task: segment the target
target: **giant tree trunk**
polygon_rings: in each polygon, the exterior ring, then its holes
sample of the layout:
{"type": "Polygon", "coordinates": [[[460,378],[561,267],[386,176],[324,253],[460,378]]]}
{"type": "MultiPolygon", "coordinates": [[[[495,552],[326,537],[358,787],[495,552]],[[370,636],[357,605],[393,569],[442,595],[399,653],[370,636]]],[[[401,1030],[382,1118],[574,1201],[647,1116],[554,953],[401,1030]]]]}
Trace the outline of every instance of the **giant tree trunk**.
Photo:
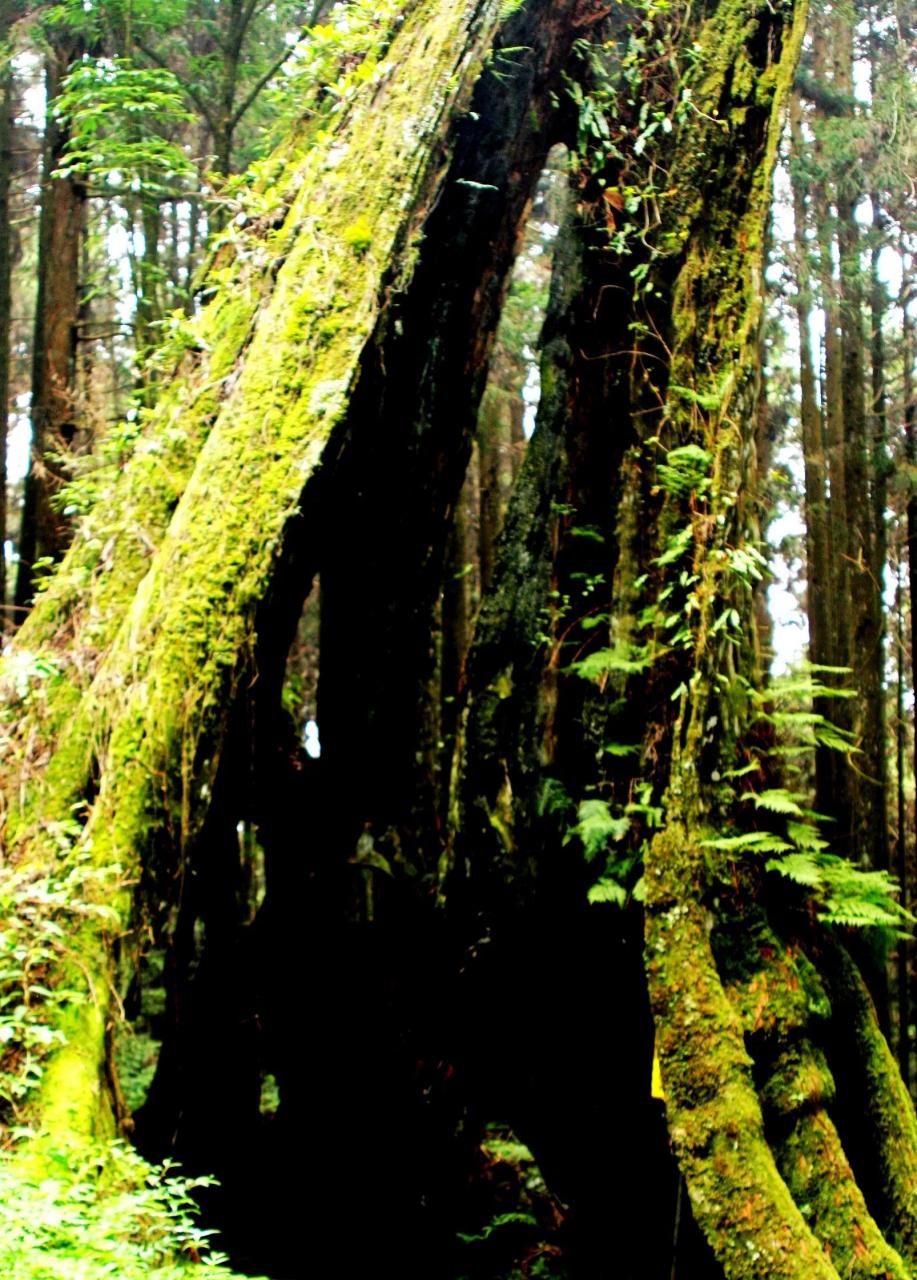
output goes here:
{"type": "MultiPolygon", "coordinates": [[[[86,832],[95,864],[132,866],[157,818],[176,823],[180,846],[192,841],[207,809],[205,780],[216,772],[226,713],[257,645],[259,611],[272,610],[274,622],[298,609],[314,568],[319,491],[333,475],[349,401],[384,298],[383,279],[396,278],[402,255],[409,266],[415,236],[436,198],[450,119],[464,106],[496,27],[496,6],[423,5],[413,10],[396,38],[389,75],[360,97],[332,140],[308,153],[298,173],[298,189],[284,226],[292,231],[269,298],[258,315],[244,361],[218,411],[199,458],[165,530],[156,531],[153,553],[136,595],[128,583],[119,620],[109,620],[94,678],[56,744],[36,807],[41,827],[88,793],[92,770],[100,776],[86,832]],[[378,178],[370,188],[357,179],[371,165],[378,178]],[[85,732],[91,721],[98,731],[90,748],[85,732]],[[128,685],[123,678],[125,661],[134,674],[128,685]],[[429,86],[422,100],[415,89],[421,81],[429,86]],[[169,778],[165,792],[154,779],[169,778]],[[192,789],[188,768],[199,776],[192,789]]],[[[91,1128],[110,1105],[98,1088],[102,1041],[80,1056],[71,1046],[56,1056],[44,1088],[49,1104],[79,1132],[91,1128]]],[[[20,837],[30,856],[40,857],[41,836],[25,811],[20,837]]],[[[244,313],[245,295],[227,298],[223,308],[244,313]]],[[[64,568],[78,569],[86,551],[79,546],[64,568]]],[[[210,351],[210,378],[219,377],[216,349],[210,351]]],[[[263,623],[261,629],[282,652],[283,642],[263,623]]],[[[98,990],[100,1026],[109,999],[98,990]]],[[[187,421],[173,409],[180,430],[187,421]]]]}
{"type": "MultiPolygon", "coordinates": [[[[748,583],[728,577],[749,525],[764,220],[780,115],[802,33],[804,15],[733,0],[691,23],[693,102],[657,158],[680,177],[663,205],[654,252],[641,240],[632,258],[607,251],[608,187],[627,182],[627,157],[583,177],[559,258],[545,333],[544,404],[511,503],[469,662],[449,846],[443,851],[435,789],[423,772],[423,707],[431,676],[429,632],[493,336],[519,228],[549,146],[575,132],[559,101],[575,36],[587,31],[608,51],[629,37],[628,18],[586,3],[502,5],[416,0],[393,36],[384,63],[325,129],[295,138],[276,161],[277,204],[213,270],[222,279],[131,455],[108,454],[112,470],[65,561],[19,635],[29,674],[8,692],[12,761],[5,785],[8,855],[36,875],[63,863],[79,875],[86,909],[53,978],[89,996],[47,1015],[68,1040],[51,1054],[28,1111],[39,1136],[29,1151],[108,1136],[123,1117],[110,1073],[109,1033],[135,973],[132,944],[142,922],[162,938],[172,981],[163,1059],[138,1127],[147,1150],[213,1160],[240,1177],[227,1217],[257,1198],[272,1233],[304,1212],[318,1223],[356,1202],[363,1231],[340,1245],[353,1275],[381,1255],[409,1274],[438,1274],[434,1245],[476,1124],[506,1111],[571,1214],[570,1261],[580,1275],[664,1276],[678,1179],[649,1082],[654,1030],[665,1085],[668,1129],[699,1227],[679,1256],[690,1276],[906,1275],[869,1215],[823,1104],[832,1087],[815,1043],[828,1003],[799,937],[779,941],[762,907],[758,870],[708,851],[720,770],[736,761],[755,644],[722,611],[750,618],[748,583]],[[591,875],[569,848],[570,803],[601,788],[627,813],[633,858],[646,835],[646,983],[640,907],[615,918],[585,901],[591,875]],[[308,765],[279,713],[286,655],[315,572],[321,573],[320,761],[308,765]],[[250,1185],[261,1052],[281,1085],[281,1129],[321,1152],[277,1199],[250,1185]],[[236,836],[239,822],[256,826],[266,862],[266,898],[251,922],[236,836]],[[692,492],[672,484],[678,456],[708,458],[692,492]],[[658,1219],[649,1244],[634,1230],[646,1185],[658,1219]],[[290,1032],[291,1003],[314,1034],[305,1052],[290,1032]],[[605,1104],[611,1078],[626,1101],[623,1120],[605,1104]],[[559,1033],[540,1035],[544,993],[559,1033]],[[589,657],[596,684],[569,670],[589,657]],[[494,1050],[506,1016],[513,1044],[494,1050]]],[[[907,1249],[898,1219],[910,1185],[907,1161],[884,1181],[887,1237],[907,1249]]],[[[866,1047],[885,1072],[874,1128],[896,1095],[866,1008],[857,1005],[866,1047]]],[[[638,107],[622,121],[622,148],[639,136],[638,107]]],[[[894,1138],[910,1153],[914,1128],[906,1118],[894,1138]]]]}
{"type": "MultiPolygon", "coordinates": [[[[587,928],[576,908],[586,885],[570,851],[571,803],[584,789],[624,822],[597,897],[628,891],[626,852],[642,812],[650,848],[645,858],[647,965],[669,1129],[695,1217],[726,1276],[906,1275],[906,1267],[871,1218],[824,1106],[833,1086],[819,1058],[809,1005],[789,993],[809,987],[809,1001],[828,1007],[805,958],[774,964],[786,945],[756,919],[756,872],[712,851],[715,828],[726,820],[715,784],[737,761],[743,685],[730,680],[737,648],[746,674],[756,646],[723,627],[731,600],[751,628],[750,582],[740,583],[728,566],[748,535],[755,412],[764,225],[781,98],[801,28],[787,34],[782,74],[757,61],[770,39],[749,37],[732,12],[715,14],[695,37],[717,48],[722,81],[708,78],[709,111],[734,123],[704,139],[704,175],[688,185],[697,203],[662,211],[673,251],[648,307],[637,294],[627,315],[628,271],[603,280],[590,254],[546,329],[544,384],[549,389],[511,507],[491,592],[485,599],[468,667],[470,694],[447,901],[475,928],[472,954],[485,939],[478,994],[501,990],[528,938],[560,937],[564,972],[585,988],[586,1008],[602,1004],[604,983],[591,987],[587,928]],[[674,486],[659,513],[645,476],[660,434],[671,457],[691,444],[709,459],[710,485],[687,494],[674,486]],[[591,698],[569,678],[569,662],[591,652],[604,698],[591,698]],[[590,370],[589,322],[597,323],[604,355],[599,379],[590,370]],[[556,604],[552,645],[540,655],[532,644],[556,604]],[[659,347],[615,340],[620,329],[659,335],[659,347]],[[611,596],[604,650],[595,649],[592,636],[611,596]],[[670,642],[646,594],[665,600],[665,629],[682,628],[670,642]],[[598,584],[570,613],[576,582],[598,584]],[[668,395],[653,416],[648,401],[668,383],[668,395]],[[761,74],[754,107],[740,95],[761,74]],[[580,548],[605,544],[597,562],[580,548]],[[743,885],[732,908],[725,885],[743,885]],[[710,924],[723,928],[711,950],[710,924]]],[[[589,1222],[589,1195],[609,1179],[578,1145],[574,1082],[557,1063],[526,1045],[524,1071],[529,1087],[513,1099],[518,1124],[561,1192],[589,1222]],[[555,1095],[566,1124],[552,1124],[555,1095]]],[[[572,1010],[561,1025],[578,1084],[590,1099],[591,1070],[615,1091],[649,1069],[645,1013],[625,1000],[611,1015],[625,1043],[596,1044],[572,1010]]],[[[622,1275],[638,1275],[648,1264],[645,1242],[628,1239],[627,1223],[641,1212],[628,1198],[649,1184],[651,1116],[635,1109],[611,1122],[627,1168],[639,1171],[629,1186],[604,1184],[604,1201],[623,1207],[612,1233],[622,1275]]],[[[491,1089],[524,1073],[509,1046],[491,1089]]],[[[668,172],[691,173],[691,159],[676,151],[665,160],[668,172]]],[[[710,1259],[695,1258],[687,1274],[700,1275],[710,1259]]],[[[584,223],[594,228],[597,210],[584,204],[584,223]]],[[[476,1069],[486,1079],[496,1068],[478,1058],[476,1069]]]]}

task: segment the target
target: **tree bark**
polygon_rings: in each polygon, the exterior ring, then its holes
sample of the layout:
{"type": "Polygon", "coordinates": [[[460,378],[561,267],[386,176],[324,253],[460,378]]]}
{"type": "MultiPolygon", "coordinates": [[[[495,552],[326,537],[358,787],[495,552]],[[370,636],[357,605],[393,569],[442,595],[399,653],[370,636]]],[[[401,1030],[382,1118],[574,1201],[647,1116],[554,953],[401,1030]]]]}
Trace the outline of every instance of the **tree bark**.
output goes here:
{"type": "MultiPolygon", "coordinates": [[[[882,869],[888,867],[884,694],[884,641],[881,601],[885,569],[884,558],[884,504],[878,526],[866,408],[862,300],[861,239],[854,212],[862,194],[856,165],[851,167],[837,183],[838,235],[841,292],[842,398],[845,440],[844,455],[847,533],[846,540],[851,594],[850,641],[852,680],[857,690],[853,726],[861,753],[853,782],[852,855],[882,869]]],[[[853,93],[853,13],[844,11],[837,27],[839,33],[836,90],[850,98],[853,93]]]]}
{"type": "Polygon", "coordinates": [[[7,444],[10,384],[10,363],[11,301],[10,186],[12,174],[13,73],[8,53],[4,46],[9,33],[0,25],[0,336],[0,447],[0,637],[4,637],[10,628],[10,616],[7,610],[6,544],[8,535],[7,494],[7,444]]]}
{"type": "MultiPolygon", "coordinates": [[[[850,559],[847,540],[847,492],[842,377],[840,290],[834,267],[837,233],[833,177],[823,135],[826,112],[821,102],[817,102],[813,118],[814,146],[818,178],[813,187],[812,207],[818,253],[817,275],[824,321],[821,397],[822,432],[826,451],[826,478],[829,495],[825,513],[828,575],[826,579],[827,618],[822,660],[829,666],[847,669],[851,665],[849,617],[844,605],[850,594],[850,559]]],[[[818,761],[820,773],[818,799],[821,811],[834,818],[837,852],[849,852],[851,823],[851,785],[846,762],[822,751],[818,761]]],[[[835,19],[818,10],[813,15],[813,70],[818,84],[829,84],[834,71],[835,19]]],[[[825,711],[829,720],[848,733],[852,728],[851,711],[844,700],[829,699],[825,711]]],[[[827,675],[828,681],[841,684],[850,677],[827,675]]]]}
{"type": "MultiPolygon", "coordinates": [[[[132,865],[158,818],[173,826],[179,847],[188,847],[202,827],[210,778],[218,765],[226,712],[240,686],[258,633],[271,637],[267,652],[281,652],[316,564],[316,520],[346,444],[346,416],[367,344],[384,308],[383,282],[402,264],[409,280],[410,246],[436,201],[445,173],[442,157],[450,122],[465,106],[498,24],[498,5],[467,6],[429,2],[414,9],[396,36],[389,80],[360,94],[332,141],[311,151],[295,167],[297,190],[286,224],[292,231],[270,298],[258,316],[243,365],[221,403],[205,385],[209,433],[194,471],[149,562],[129,533],[124,563],[106,589],[109,602],[91,686],[62,701],[71,710],[35,802],[24,810],[18,838],[37,862],[50,854],[42,835],[51,812],[70,812],[98,770],[98,788],[83,838],[95,866],[132,865]],[[371,163],[378,181],[356,194],[355,179],[371,163]],[[143,589],[132,595],[140,568],[147,568],[143,589]],[[345,160],[329,170],[330,148],[345,160]],[[266,506],[250,501],[253,492],[263,494],[266,506]],[[423,101],[415,89],[422,81],[428,88],[423,101]],[[157,778],[172,777],[163,793],[157,778]],[[125,661],[134,675],[124,684],[125,661]],[[199,777],[191,791],[189,769],[199,777]],[[220,526],[219,548],[211,539],[220,526]]],[[[84,947],[93,960],[94,1000],[71,1013],[71,1043],[53,1056],[41,1090],[40,1108],[59,1133],[83,1134],[107,1127],[112,1106],[99,1082],[110,1001],[105,934],[87,923],[84,947]]],[[[231,360],[248,337],[252,302],[245,292],[220,304],[232,314],[231,360]]],[[[62,597],[47,603],[31,634],[54,628],[62,597]]],[[[142,490],[122,497],[128,508],[149,498],[139,457],[133,478],[142,490]]],[[[166,520],[175,500],[171,477],[155,496],[166,520]]],[[[68,603],[87,586],[66,581],[66,567],[58,583],[68,603]]],[[[131,918],[130,895],[124,889],[113,900],[126,925],[131,918]]],[[[186,390],[179,386],[165,419],[182,407],[186,390]]],[[[219,355],[209,352],[211,384],[219,355]]],[[[71,564],[90,553],[75,547],[71,564]]],[[[188,440],[178,446],[188,466],[188,440]]]]}
{"type": "MultiPolygon", "coordinates": [[[[807,235],[808,223],[805,188],[800,174],[792,171],[795,235],[795,265],[797,288],[795,305],[800,347],[800,412],[804,466],[806,545],[806,599],[809,630],[809,658],[815,664],[832,666],[831,635],[829,616],[831,576],[827,522],[826,461],[822,414],[819,406],[814,362],[812,356],[810,242],[807,235]]],[[[831,804],[835,761],[827,748],[820,747],[816,756],[818,805],[831,804]]],[[[791,138],[794,156],[798,162],[804,154],[801,105],[798,94],[794,94],[790,109],[791,138]]],[[[816,709],[822,716],[830,713],[823,700],[816,709]]]]}
{"type": "Polygon", "coordinates": [[[565,3],[547,14],[537,6],[519,8],[500,35],[495,56],[512,60],[512,76],[487,72],[478,83],[467,119],[457,122],[445,190],[426,220],[414,281],[394,298],[390,325],[367,356],[351,410],[354,446],[343,453],[332,481],[322,565],[322,669],[318,702],[329,796],[347,796],[348,825],[335,820],[334,840],[354,842],[365,834],[391,862],[433,876],[440,854],[435,795],[417,754],[425,733],[417,720],[431,674],[429,635],[441,578],[446,533],[468,463],[490,353],[522,222],[559,123],[548,101],[575,34],[576,9],[565,3]]]}
{"type": "MultiPolygon", "coordinates": [[[[68,138],[66,127],[49,110],[45,128],[38,241],[37,290],[32,352],[31,414],[32,442],[24,487],[15,594],[15,605],[22,610],[32,602],[35,561],[43,557],[60,559],[70,538],[69,524],[51,501],[67,478],[66,452],[76,433],[75,373],[78,319],[80,307],[79,278],[85,191],[74,178],[53,176],[62,163],[68,138]]],[[[52,105],[78,48],[68,37],[49,42],[45,81],[46,102],[52,105]]]]}

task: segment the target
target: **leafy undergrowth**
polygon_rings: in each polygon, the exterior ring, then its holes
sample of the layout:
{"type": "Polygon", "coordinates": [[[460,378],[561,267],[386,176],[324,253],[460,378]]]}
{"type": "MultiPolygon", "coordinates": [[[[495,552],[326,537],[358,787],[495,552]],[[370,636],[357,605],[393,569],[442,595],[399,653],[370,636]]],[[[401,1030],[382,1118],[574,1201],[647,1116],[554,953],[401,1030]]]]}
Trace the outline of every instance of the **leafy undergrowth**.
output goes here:
{"type": "Polygon", "coordinates": [[[112,1142],[78,1154],[44,1151],[24,1156],[21,1151],[0,1153],[0,1274],[7,1280],[168,1280],[231,1280],[233,1274],[224,1264],[226,1258],[211,1247],[210,1232],[197,1226],[193,1191],[211,1180],[184,1178],[167,1165],[153,1168],[124,1143],[112,1142]]]}
{"type": "MultiPolygon", "coordinates": [[[[210,1184],[210,1179],[188,1179],[169,1166],[151,1167],[130,1147],[117,1141],[54,1151],[44,1139],[33,1140],[28,1128],[31,1103],[49,1055],[65,1042],[59,1021],[67,1008],[89,996],[60,978],[79,961],[72,947],[81,922],[89,916],[105,919],[104,890],[119,881],[117,868],[104,877],[85,862],[65,859],[50,873],[0,863],[0,1275],[5,1280],[170,1280],[233,1276],[210,1243],[210,1233],[197,1225],[193,1191],[210,1184]]],[[[139,1092],[151,1073],[148,1038],[130,1042],[128,1078],[139,1092]]],[[[70,833],[61,831],[61,854],[70,851],[70,833]]]]}
{"type": "Polygon", "coordinates": [[[505,1125],[493,1124],[488,1126],[480,1151],[482,1161],[474,1228],[458,1234],[459,1257],[458,1280],[566,1280],[567,1274],[556,1239],[563,1222],[562,1208],[548,1191],[532,1154],[505,1125]]]}
{"type": "Polygon", "coordinates": [[[84,862],[73,866],[63,863],[51,873],[0,864],[0,1135],[7,1126],[14,1129],[23,1122],[24,1108],[40,1080],[46,1056],[65,1041],[58,1024],[63,1009],[87,998],[84,992],[61,981],[61,973],[79,963],[70,946],[82,920],[90,916],[105,919],[108,908],[100,901],[106,888],[117,881],[117,869],[106,877],[84,862]]]}

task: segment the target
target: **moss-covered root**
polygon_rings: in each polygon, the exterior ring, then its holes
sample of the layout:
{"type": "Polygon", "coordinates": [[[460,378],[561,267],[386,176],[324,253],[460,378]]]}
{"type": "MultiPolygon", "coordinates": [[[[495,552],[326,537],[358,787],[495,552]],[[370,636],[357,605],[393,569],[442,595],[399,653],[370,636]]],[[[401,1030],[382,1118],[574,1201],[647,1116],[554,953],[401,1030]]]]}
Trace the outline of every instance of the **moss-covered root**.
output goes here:
{"type": "MultiPolygon", "coordinates": [[[[793,1197],[830,1256],[839,1274],[852,1280],[910,1280],[912,1273],[899,1254],[887,1243],[869,1212],[842,1148],[836,1128],[824,1110],[797,1112],[787,1132],[774,1140],[774,1150],[778,1165],[793,1197]]],[[[800,1064],[810,1081],[815,1082],[820,1074],[816,1062],[800,1064]]]]}
{"type": "Polygon", "coordinates": [[[824,1055],[811,1038],[822,1031],[831,1013],[827,995],[810,961],[795,947],[786,944],[773,933],[762,914],[753,909],[742,911],[737,919],[713,932],[713,946],[729,997],[743,1023],[746,1043],[754,1060],[768,1136],[779,1170],[794,1199],[840,1275],[855,1280],[908,1280],[910,1272],[902,1259],[886,1241],[868,1209],[827,1108],[834,1100],[835,1086],[824,1055]]]}
{"type": "Polygon", "coordinates": [[[672,822],[654,837],[646,858],[646,964],[670,1134],[687,1185],[694,1215],[729,1280],[839,1280],[839,1275],[807,1224],[780,1175],[765,1137],[761,1107],[751,1076],[751,1062],[745,1048],[741,1018],[725,992],[711,950],[707,914],[695,887],[704,852],[681,823],[672,822]]]}
{"type": "Polygon", "coordinates": [[[842,947],[824,940],[813,957],[827,986],[834,1013],[829,1041],[829,1058],[838,1086],[837,1122],[857,1176],[872,1211],[884,1233],[907,1262],[913,1274],[917,1272],[917,1116],[893,1056],[880,1029],[872,999],[854,962],[842,947]]]}

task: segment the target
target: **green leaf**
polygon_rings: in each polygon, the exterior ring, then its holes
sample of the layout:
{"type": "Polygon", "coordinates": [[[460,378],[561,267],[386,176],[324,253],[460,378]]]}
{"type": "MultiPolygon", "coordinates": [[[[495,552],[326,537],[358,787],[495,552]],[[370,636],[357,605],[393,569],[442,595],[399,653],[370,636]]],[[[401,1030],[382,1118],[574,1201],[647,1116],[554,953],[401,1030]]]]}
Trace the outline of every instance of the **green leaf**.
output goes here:
{"type": "Polygon", "coordinates": [[[571,527],[569,531],[572,536],[589,540],[604,544],[605,538],[601,531],[595,526],[585,525],[571,527]]]}
{"type": "Polygon", "coordinates": [[[685,553],[693,541],[693,531],[689,524],[671,538],[665,551],[654,562],[661,567],[677,562],[685,553]]]}
{"type": "Polygon", "coordinates": [[[594,652],[570,664],[569,671],[583,678],[599,682],[610,674],[632,675],[641,673],[651,665],[652,661],[646,650],[620,644],[612,648],[605,648],[594,652]]]}
{"type": "Polygon", "coordinates": [[[900,888],[894,878],[885,871],[866,871],[833,854],[818,850],[811,852],[798,852],[767,862],[767,870],[778,873],[812,892],[817,902],[819,919],[827,923],[848,927],[877,927],[891,930],[898,937],[908,937],[905,927],[914,923],[914,917],[895,900],[900,888]]]}
{"type": "Polygon", "coordinates": [[[798,803],[799,797],[785,789],[775,788],[760,793],[747,795],[741,798],[753,800],[756,808],[798,817],[804,816],[804,812],[798,803]]]}
{"type": "Polygon", "coordinates": [[[766,864],[766,870],[777,872],[795,883],[809,887],[821,884],[822,874],[818,863],[812,856],[806,853],[799,852],[789,854],[782,858],[769,860],[766,864]]]}
{"type": "Polygon", "coordinates": [[[610,878],[602,878],[588,889],[587,900],[592,904],[609,903],[619,906],[625,906],[627,898],[627,891],[619,884],[610,878]]]}
{"type": "Polygon", "coordinates": [[[809,823],[789,821],[787,825],[788,837],[798,849],[816,852],[827,848],[827,843],[819,834],[817,828],[809,823]]]}
{"type": "Polygon", "coordinates": [[[600,853],[606,850],[611,843],[622,840],[631,830],[629,818],[613,815],[606,801],[598,799],[588,799],[582,801],[578,807],[577,814],[578,821],[567,834],[564,840],[565,845],[575,838],[580,840],[586,860],[591,862],[600,853]]]}
{"type": "Polygon", "coordinates": [[[726,779],[736,779],[760,771],[760,761],[754,760],[743,766],[725,771],[722,776],[726,779]]]}
{"type": "Polygon", "coordinates": [[[791,851],[793,846],[785,840],[770,832],[754,831],[730,837],[720,837],[708,839],[701,842],[705,847],[711,847],[723,852],[735,852],[743,850],[749,850],[765,853],[791,851]]]}

